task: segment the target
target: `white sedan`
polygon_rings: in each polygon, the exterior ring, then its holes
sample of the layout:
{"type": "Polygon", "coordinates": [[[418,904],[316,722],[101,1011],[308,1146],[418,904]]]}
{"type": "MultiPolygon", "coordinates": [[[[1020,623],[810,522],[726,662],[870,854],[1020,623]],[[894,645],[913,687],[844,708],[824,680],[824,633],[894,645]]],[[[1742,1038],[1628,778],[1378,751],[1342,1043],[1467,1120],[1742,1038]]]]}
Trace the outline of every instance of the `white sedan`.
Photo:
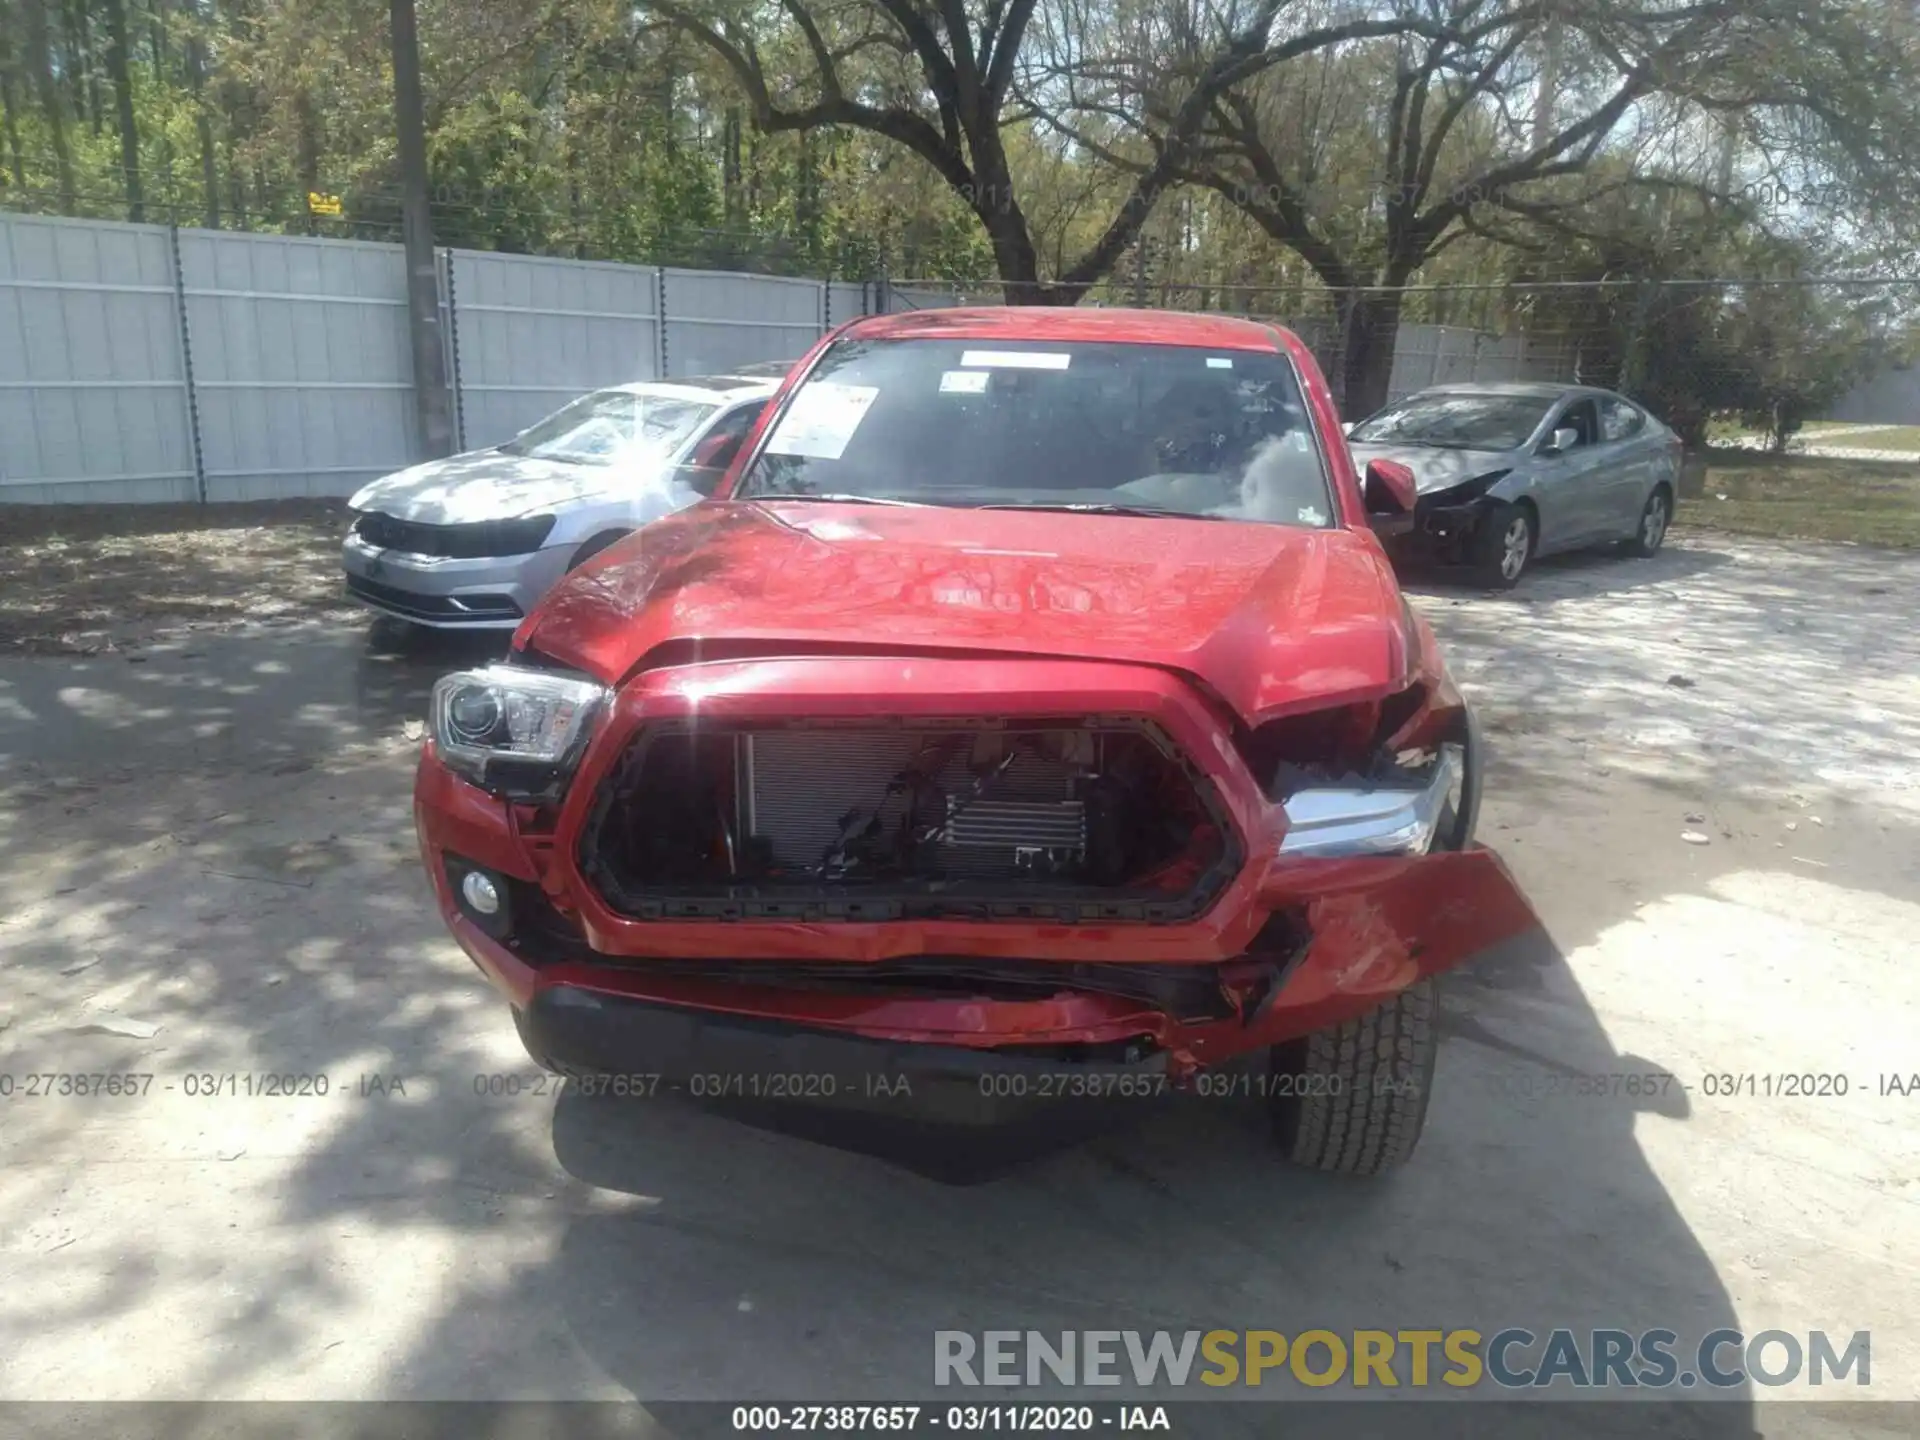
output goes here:
{"type": "Polygon", "coordinates": [[[464,629],[513,629],[562,575],[625,535],[712,492],[776,388],[785,366],[754,366],[744,374],[621,385],[588,393],[504,444],[414,466],[365,486],[348,501],[356,517],[341,552],[347,590],[354,598],[387,616],[426,627],[464,629]]]}

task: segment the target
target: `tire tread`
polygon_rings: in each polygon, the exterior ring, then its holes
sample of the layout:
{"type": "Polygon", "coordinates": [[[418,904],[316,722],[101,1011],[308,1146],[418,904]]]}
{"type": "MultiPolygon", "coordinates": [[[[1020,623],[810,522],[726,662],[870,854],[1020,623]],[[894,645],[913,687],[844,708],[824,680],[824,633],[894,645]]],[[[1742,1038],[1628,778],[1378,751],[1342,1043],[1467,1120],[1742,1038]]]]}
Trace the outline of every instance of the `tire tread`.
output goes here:
{"type": "Polygon", "coordinates": [[[1275,1060],[1278,1068],[1306,1077],[1339,1078],[1341,1093],[1283,1097],[1275,1105],[1291,1107],[1291,1135],[1280,1135],[1286,1158],[1312,1169],[1358,1175],[1374,1175],[1405,1162],[1414,1151],[1424,1126],[1437,1055],[1436,1000],[1432,980],[1419,982],[1368,1014],[1304,1038],[1288,1061],[1275,1060]]]}

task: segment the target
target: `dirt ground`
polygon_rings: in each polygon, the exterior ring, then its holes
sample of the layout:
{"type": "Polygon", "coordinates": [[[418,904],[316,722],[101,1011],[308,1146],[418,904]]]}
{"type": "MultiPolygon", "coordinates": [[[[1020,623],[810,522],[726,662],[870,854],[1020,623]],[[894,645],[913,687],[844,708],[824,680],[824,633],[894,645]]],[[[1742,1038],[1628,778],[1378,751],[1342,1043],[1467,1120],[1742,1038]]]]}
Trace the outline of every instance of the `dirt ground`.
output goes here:
{"type": "Polygon", "coordinates": [[[104,505],[0,506],[0,653],[89,654],[113,651],[164,630],[200,630],[241,620],[304,619],[349,612],[340,590],[339,551],[350,517],[339,499],[301,499],[218,505],[104,505]]]}
{"type": "MultiPolygon", "coordinates": [[[[1920,556],[1690,532],[1655,561],[1549,561],[1510,597],[1425,588],[1419,595],[1496,750],[1481,837],[1506,856],[1548,926],[1549,948],[1488,956],[1445,988],[1440,1082],[1422,1150],[1393,1178],[1359,1186],[1278,1166],[1249,1116],[1187,1104],[1084,1144],[956,1184],[843,1133],[830,1144],[670,1101],[625,1104],[537,1093],[504,1011],[438,926],[415,855],[407,787],[424,689],[471,648],[390,656],[355,622],[207,631],[107,653],[0,659],[0,1073],[134,1071],[157,1077],[145,1096],[0,1100],[0,1398],[927,1398],[935,1329],[1531,1327],[1872,1331],[1872,1386],[1846,1398],[1920,1400],[1920,1095],[1886,1093],[1884,1077],[1920,1073],[1920,766],[1920,556]],[[327,1096],[249,1096],[222,1078],[327,1076],[327,1096]],[[1846,1094],[1785,1098],[1768,1076],[1843,1076],[1846,1094]],[[1585,1093],[1581,1076],[1666,1076],[1653,1094],[1585,1093]]],[[[1820,1397],[1804,1384],[1736,1387],[1686,1434],[1910,1434],[1911,1408],[1843,1422],[1768,1399],[1820,1397]]]]}

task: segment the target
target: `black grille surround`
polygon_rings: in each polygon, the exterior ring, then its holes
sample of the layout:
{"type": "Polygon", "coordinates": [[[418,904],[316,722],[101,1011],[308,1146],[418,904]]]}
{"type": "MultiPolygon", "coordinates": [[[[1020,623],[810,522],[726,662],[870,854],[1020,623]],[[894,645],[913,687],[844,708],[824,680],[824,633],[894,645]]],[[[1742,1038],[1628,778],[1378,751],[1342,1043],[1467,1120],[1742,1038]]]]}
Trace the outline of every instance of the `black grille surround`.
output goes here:
{"type": "MultiPolygon", "coordinates": [[[[1179,924],[1205,914],[1240,870],[1245,859],[1241,839],[1212,782],[1153,722],[1133,716],[1097,716],[1084,718],[1086,727],[1129,732],[1146,739],[1176,766],[1220,837],[1219,853],[1182,895],[1065,882],[1014,890],[995,882],[959,882],[932,888],[912,884],[760,883],[707,884],[637,883],[610,863],[602,839],[615,812],[623,775],[636,773],[649,748],[664,736],[693,734],[694,723],[678,720],[653,722],[642,729],[601,783],[580,835],[576,857],[582,874],[614,912],[638,920],[782,921],[868,923],[937,918],[1068,924],[1179,924]]],[[[945,717],[937,720],[875,719],[872,727],[934,730],[1018,723],[945,717]]],[[[713,726],[703,723],[697,728],[711,735],[713,726]]]]}
{"type": "Polygon", "coordinates": [[[354,524],[354,533],[369,546],[435,558],[473,559],[507,557],[538,551],[555,524],[555,516],[546,515],[517,519],[441,525],[407,520],[374,511],[362,512],[354,524]]]}

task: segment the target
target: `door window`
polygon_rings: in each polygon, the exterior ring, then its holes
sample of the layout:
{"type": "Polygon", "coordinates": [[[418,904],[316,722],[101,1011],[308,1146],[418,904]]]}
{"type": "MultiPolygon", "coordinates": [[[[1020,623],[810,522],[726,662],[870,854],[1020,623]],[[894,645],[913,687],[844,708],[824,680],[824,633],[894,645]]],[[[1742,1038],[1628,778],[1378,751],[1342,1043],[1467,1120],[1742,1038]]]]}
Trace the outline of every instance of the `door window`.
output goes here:
{"type": "Polygon", "coordinates": [[[1599,433],[1594,404],[1591,400],[1582,399],[1568,406],[1553,423],[1553,429],[1571,428],[1576,431],[1577,437],[1572,448],[1587,447],[1597,444],[1599,433]]]}
{"type": "Polygon", "coordinates": [[[743,405],[718,420],[696,446],[690,462],[699,466],[723,471],[730,466],[744,440],[764,408],[763,404],[743,405]]]}
{"type": "Polygon", "coordinates": [[[1601,430],[1603,438],[1608,442],[1617,442],[1631,438],[1643,429],[1645,422],[1644,414],[1630,403],[1620,398],[1609,398],[1601,402],[1601,430]]]}

